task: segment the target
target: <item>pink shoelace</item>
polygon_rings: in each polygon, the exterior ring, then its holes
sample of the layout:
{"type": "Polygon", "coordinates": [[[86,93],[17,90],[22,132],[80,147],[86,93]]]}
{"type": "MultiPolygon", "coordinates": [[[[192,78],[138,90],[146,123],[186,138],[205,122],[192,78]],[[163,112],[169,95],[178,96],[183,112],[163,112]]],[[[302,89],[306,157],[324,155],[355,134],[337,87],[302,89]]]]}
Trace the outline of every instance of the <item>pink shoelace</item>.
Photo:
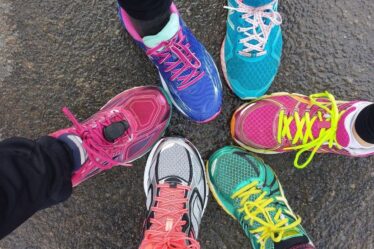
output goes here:
{"type": "Polygon", "coordinates": [[[145,234],[141,249],[146,249],[150,248],[155,249],[201,249],[199,244],[194,238],[188,237],[182,230],[182,228],[187,222],[182,220],[183,215],[189,211],[185,207],[187,200],[185,196],[185,191],[190,189],[190,187],[179,185],[175,187],[172,187],[168,184],[161,184],[157,186],[160,190],[160,195],[155,199],[158,203],[157,207],[152,207],[151,209],[155,214],[155,218],[151,218],[150,222],[152,225],[150,229],[145,232],[145,234]],[[190,245],[185,245],[187,241],[190,245]]]}
{"type": "MultiPolygon", "coordinates": [[[[105,169],[109,169],[116,165],[127,166],[132,166],[132,164],[128,163],[119,162],[112,159],[111,150],[107,147],[111,147],[111,143],[106,140],[103,136],[102,132],[104,128],[112,123],[106,116],[102,120],[95,122],[96,126],[90,125],[84,125],[80,124],[76,117],[73,115],[67,107],[64,107],[62,111],[67,118],[72,122],[73,126],[76,130],[78,136],[82,139],[82,143],[83,147],[86,151],[87,155],[91,162],[99,168],[105,169]]],[[[119,119],[123,121],[123,118],[119,119]]]]}
{"type": "Polygon", "coordinates": [[[171,76],[170,81],[178,80],[180,83],[177,89],[182,90],[192,85],[198,81],[203,77],[205,73],[199,70],[201,66],[201,62],[199,60],[190,49],[190,43],[184,44],[185,38],[181,30],[180,30],[176,36],[168,41],[164,41],[154,48],[147,50],[147,55],[149,56],[161,58],[158,60],[158,64],[164,64],[167,66],[164,72],[171,72],[171,76]],[[189,74],[181,75],[188,70],[192,71],[189,74]],[[171,58],[175,58],[175,61],[167,61],[171,58]],[[177,68],[177,67],[182,64],[182,68],[177,68]]]}
{"type": "Polygon", "coordinates": [[[265,47],[272,28],[276,25],[280,25],[282,22],[282,18],[279,12],[274,11],[273,8],[274,4],[276,4],[278,0],[276,0],[264,6],[256,7],[249,6],[243,3],[242,0],[237,0],[238,7],[226,6],[224,7],[232,11],[236,11],[242,13],[242,17],[246,22],[250,24],[250,27],[237,27],[237,31],[244,33],[245,37],[239,41],[246,47],[241,51],[239,53],[244,56],[251,57],[253,52],[257,52],[257,56],[266,55],[265,47]],[[267,24],[265,24],[264,19],[268,19],[270,22],[267,24]],[[255,41],[254,45],[252,41],[255,41]]]}

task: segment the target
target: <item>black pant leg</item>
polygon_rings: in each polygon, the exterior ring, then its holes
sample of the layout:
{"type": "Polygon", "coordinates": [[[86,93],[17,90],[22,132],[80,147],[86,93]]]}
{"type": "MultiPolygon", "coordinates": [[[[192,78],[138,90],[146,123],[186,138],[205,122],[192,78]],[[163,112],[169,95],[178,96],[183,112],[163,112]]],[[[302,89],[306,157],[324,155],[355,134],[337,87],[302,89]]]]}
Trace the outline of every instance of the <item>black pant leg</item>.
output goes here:
{"type": "Polygon", "coordinates": [[[359,114],[356,120],[355,125],[355,126],[357,133],[360,137],[362,139],[368,143],[374,144],[374,104],[371,104],[362,110],[359,114]]]}
{"type": "Polygon", "coordinates": [[[56,139],[49,137],[43,137],[36,141],[20,138],[13,138],[0,142],[0,239],[7,235],[25,221],[37,211],[66,200],[72,194],[71,173],[71,166],[73,162],[71,153],[64,143],[56,139]]]}
{"type": "Polygon", "coordinates": [[[127,13],[132,17],[139,20],[151,20],[157,18],[157,17],[162,15],[169,10],[170,6],[171,6],[172,0],[118,0],[119,5],[126,10],[127,13]]]}

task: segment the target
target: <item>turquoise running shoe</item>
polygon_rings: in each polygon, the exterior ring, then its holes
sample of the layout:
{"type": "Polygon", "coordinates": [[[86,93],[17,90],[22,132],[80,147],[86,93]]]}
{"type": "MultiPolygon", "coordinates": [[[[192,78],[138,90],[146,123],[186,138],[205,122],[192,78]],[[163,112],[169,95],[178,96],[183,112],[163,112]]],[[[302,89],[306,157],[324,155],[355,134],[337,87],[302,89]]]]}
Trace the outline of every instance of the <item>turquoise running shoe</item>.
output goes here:
{"type": "Polygon", "coordinates": [[[280,25],[282,21],[281,15],[277,12],[278,4],[278,0],[228,0],[228,6],[224,7],[229,10],[227,22],[227,33],[221,49],[221,62],[224,75],[229,86],[236,95],[242,99],[251,99],[259,97],[265,94],[271,85],[277,73],[280,63],[282,51],[282,37],[280,25]]]}
{"type": "Polygon", "coordinates": [[[245,151],[237,147],[227,146],[214,153],[210,158],[207,164],[207,168],[208,182],[212,193],[219,204],[230,216],[239,221],[246,235],[249,239],[253,249],[313,249],[315,248],[309,237],[301,225],[301,218],[294,214],[289,205],[279,182],[272,169],[261,160],[252,156],[245,151]]]}

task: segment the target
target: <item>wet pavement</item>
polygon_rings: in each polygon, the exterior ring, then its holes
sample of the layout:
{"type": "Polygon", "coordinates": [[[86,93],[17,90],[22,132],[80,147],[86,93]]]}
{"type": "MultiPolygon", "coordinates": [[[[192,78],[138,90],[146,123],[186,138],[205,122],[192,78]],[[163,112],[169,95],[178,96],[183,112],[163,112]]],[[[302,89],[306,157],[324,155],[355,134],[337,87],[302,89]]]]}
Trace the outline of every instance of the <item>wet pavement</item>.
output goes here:
{"type": "MultiPolygon", "coordinates": [[[[0,139],[17,136],[35,138],[70,124],[59,111],[65,104],[81,118],[86,118],[112,97],[125,89],[146,84],[159,84],[156,72],[146,57],[121,28],[116,15],[116,4],[110,0],[64,1],[42,1],[0,0],[0,139]]],[[[281,67],[270,92],[287,91],[308,94],[328,90],[341,99],[363,99],[374,100],[374,25],[374,0],[353,1],[349,0],[282,0],[279,5],[284,21],[283,26],[285,43],[281,67]]],[[[79,187],[67,202],[38,213],[8,237],[0,241],[0,249],[101,249],[138,248],[141,228],[145,213],[145,199],[142,187],[143,171],[146,157],[135,162],[134,168],[118,168],[97,177],[79,187]]],[[[303,223],[319,248],[336,249],[374,249],[374,159],[351,159],[333,155],[318,155],[309,167],[301,171],[292,167],[294,153],[274,156],[261,156],[277,173],[285,189],[289,201],[295,212],[303,218],[303,223]]],[[[242,102],[234,96],[225,85],[225,95],[223,113],[214,121],[206,125],[194,124],[175,112],[167,135],[185,136],[195,144],[206,160],[215,149],[233,143],[229,135],[229,119],[232,113],[242,102]]],[[[223,8],[225,1],[210,0],[188,1],[176,0],[184,19],[218,62],[220,46],[224,37],[226,12],[223,8]]],[[[249,243],[236,222],[230,219],[211,198],[203,221],[200,240],[203,248],[210,249],[220,248],[225,249],[250,248],[249,243]]]]}

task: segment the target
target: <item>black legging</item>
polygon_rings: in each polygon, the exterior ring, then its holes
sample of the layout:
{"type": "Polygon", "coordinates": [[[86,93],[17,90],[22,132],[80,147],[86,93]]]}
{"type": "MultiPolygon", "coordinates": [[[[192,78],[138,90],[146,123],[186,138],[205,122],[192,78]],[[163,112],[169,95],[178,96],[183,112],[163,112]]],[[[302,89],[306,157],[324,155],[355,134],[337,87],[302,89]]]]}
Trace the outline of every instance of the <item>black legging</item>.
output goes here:
{"type": "Polygon", "coordinates": [[[374,144],[374,104],[372,104],[363,109],[358,116],[356,120],[355,126],[357,133],[362,139],[368,143],[374,144]]]}
{"type": "Polygon", "coordinates": [[[168,11],[172,2],[171,0],[118,0],[119,5],[126,10],[127,13],[132,17],[136,19],[143,20],[151,20],[159,16],[168,11]]]}
{"type": "Polygon", "coordinates": [[[22,138],[13,138],[0,142],[0,239],[11,232],[36,212],[40,210],[61,202],[67,199],[72,194],[71,171],[71,167],[73,163],[72,155],[70,150],[65,144],[58,140],[50,137],[42,137],[40,140],[34,141],[22,138]]]}

